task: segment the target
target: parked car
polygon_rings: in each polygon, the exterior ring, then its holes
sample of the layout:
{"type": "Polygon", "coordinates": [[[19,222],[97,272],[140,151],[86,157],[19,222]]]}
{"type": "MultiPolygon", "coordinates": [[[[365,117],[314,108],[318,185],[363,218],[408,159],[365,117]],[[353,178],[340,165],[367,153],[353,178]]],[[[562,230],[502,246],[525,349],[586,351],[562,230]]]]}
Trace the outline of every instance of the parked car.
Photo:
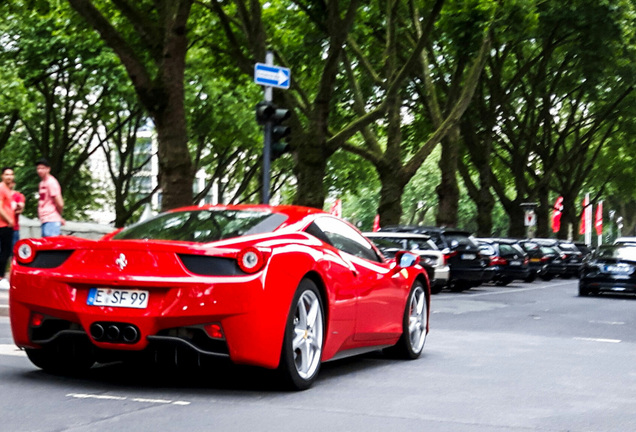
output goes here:
{"type": "Polygon", "coordinates": [[[537,277],[547,281],[551,280],[555,277],[561,276],[565,270],[565,266],[562,260],[561,252],[550,246],[542,246],[532,238],[528,240],[521,240],[517,242],[529,256],[529,262],[531,273],[526,281],[530,282],[537,277]]]}
{"type": "Polygon", "coordinates": [[[362,233],[373,242],[387,258],[394,258],[395,254],[401,250],[408,250],[419,255],[421,264],[426,268],[430,269],[429,276],[431,288],[431,293],[436,294],[448,286],[450,271],[445,256],[437,247],[428,235],[408,233],[378,232],[367,232],[362,233]]]}
{"type": "Polygon", "coordinates": [[[480,251],[483,256],[489,257],[490,261],[490,265],[494,272],[493,280],[497,285],[504,286],[509,284],[514,280],[528,280],[530,273],[529,259],[527,254],[515,240],[498,238],[478,238],[477,240],[480,246],[480,251]]]}
{"type": "Polygon", "coordinates": [[[581,252],[572,242],[564,240],[536,238],[533,240],[541,245],[553,248],[560,252],[562,262],[564,266],[563,272],[559,276],[565,278],[578,277],[583,259],[583,255],[581,252]]]}
{"type": "Polygon", "coordinates": [[[636,244],[619,244],[617,245],[604,245],[599,247],[584,264],[581,270],[579,285],[579,296],[596,295],[603,293],[636,293],[636,244]]]}
{"type": "Polygon", "coordinates": [[[617,238],[614,242],[614,244],[636,245],[636,237],[630,236],[622,236],[617,238]]]}
{"type": "Polygon", "coordinates": [[[582,254],[582,260],[585,260],[593,251],[593,249],[589,247],[586,243],[582,242],[574,242],[574,244],[577,248],[582,254]]]}
{"type": "Polygon", "coordinates": [[[131,355],[148,362],[168,361],[187,368],[210,367],[213,358],[277,370],[283,382],[296,389],[308,388],[314,381],[324,360],[385,348],[401,358],[414,359],[421,355],[428,330],[430,293],[427,275],[416,254],[402,251],[390,262],[351,224],[319,210],[299,206],[247,206],[207,206],[176,209],[110,234],[97,241],[66,236],[19,240],[11,269],[10,319],[14,341],[37,367],[57,373],[76,372],[90,368],[96,361],[128,359],[131,355]]]}
{"type": "Polygon", "coordinates": [[[470,232],[453,228],[445,228],[425,226],[389,226],[383,228],[378,232],[408,232],[429,235],[431,239],[444,254],[450,269],[449,288],[453,291],[461,291],[478,286],[485,282],[490,281],[492,277],[492,270],[488,266],[489,260],[482,257],[479,251],[479,247],[475,239],[470,232]]]}

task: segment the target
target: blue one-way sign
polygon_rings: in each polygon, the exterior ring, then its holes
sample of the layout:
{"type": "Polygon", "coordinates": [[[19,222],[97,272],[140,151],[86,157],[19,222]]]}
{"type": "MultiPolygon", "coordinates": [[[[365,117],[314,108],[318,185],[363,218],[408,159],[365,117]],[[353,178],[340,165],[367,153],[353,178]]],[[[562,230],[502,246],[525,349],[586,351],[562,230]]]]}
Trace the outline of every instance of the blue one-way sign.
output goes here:
{"type": "Polygon", "coordinates": [[[286,89],[290,88],[290,69],[287,68],[260,63],[256,63],[254,70],[254,82],[259,85],[268,86],[286,89]]]}

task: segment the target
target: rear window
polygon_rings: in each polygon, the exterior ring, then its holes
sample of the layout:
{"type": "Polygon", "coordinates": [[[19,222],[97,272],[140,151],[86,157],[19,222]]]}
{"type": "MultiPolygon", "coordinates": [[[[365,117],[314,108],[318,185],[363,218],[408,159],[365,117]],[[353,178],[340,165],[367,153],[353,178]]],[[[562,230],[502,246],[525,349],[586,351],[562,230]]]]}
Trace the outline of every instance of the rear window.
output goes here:
{"type": "Polygon", "coordinates": [[[491,256],[495,255],[495,251],[493,247],[491,245],[485,244],[483,244],[479,246],[480,253],[481,253],[484,255],[491,256]]]}
{"type": "Polygon", "coordinates": [[[579,250],[574,244],[570,243],[560,243],[558,246],[561,250],[571,252],[579,252],[579,250]]]}
{"type": "Polygon", "coordinates": [[[500,253],[501,256],[511,256],[519,253],[519,251],[514,248],[513,245],[507,244],[503,244],[503,243],[499,245],[500,253]]]}
{"type": "Polygon", "coordinates": [[[542,246],[540,249],[543,254],[554,254],[558,255],[557,251],[554,248],[546,246],[542,246]]]}
{"type": "Polygon", "coordinates": [[[602,247],[597,251],[596,256],[598,258],[606,258],[619,259],[631,261],[636,261],[636,247],[626,246],[621,247],[611,246],[606,247],[602,247]]]}
{"type": "Polygon", "coordinates": [[[478,245],[474,237],[461,233],[455,233],[449,232],[451,233],[445,233],[446,240],[450,247],[453,248],[462,247],[466,247],[477,248],[478,245]]]}
{"type": "Polygon", "coordinates": [[[381,249],[386,248],[399,248],[399,249],[415,251],[420,250],[437,250],[436,245],[431,240],[423,239],[404,238],[394,237],[378,237],[374,236],[369,239],[381,249]]]}
{"type": "Polygon", "coordinates": [[[523,249],[527,251],[534,251],[539,250],[540,246],[536,243],[530,242],[526,242],[522,244],[523,249]]]}
{"type": "Polygon", "coordinates": [[[272,232],[286,220],[287,216],[283,214],[258,211],[224,210],[202,210],[163,213],[156,217],[131,226],[123,230],[112,238],[115,239],[134,239],[167,240],[199,242],[208,242],[254,234],[272,232]]]}

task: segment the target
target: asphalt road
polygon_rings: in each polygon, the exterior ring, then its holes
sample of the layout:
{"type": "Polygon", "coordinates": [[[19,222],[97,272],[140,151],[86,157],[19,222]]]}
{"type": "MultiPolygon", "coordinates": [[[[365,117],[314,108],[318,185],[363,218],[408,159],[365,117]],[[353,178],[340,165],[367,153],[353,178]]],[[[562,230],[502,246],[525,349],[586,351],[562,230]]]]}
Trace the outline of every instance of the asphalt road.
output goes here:
{"type": "Polygon", "coordinates": [[[117,365],[100,366],[79,377],[52,376],[37,370],[12,344],[8,319],[0,316],[0,415],[2,431],[189,431],[398,431],[482,432],[513,431],[636,431],[636,297],[578,297],[574,279],[497,287],[489,285],[461,293],[442,293],[433,297],[431,327],[423,357],[414,361],[395,361],[376,354],[324,364],[315,386],[305,392],[284,392],[276,389],[268,375],[249,368],[223,368],[201,377],[168,371],[134,370],[117,365]]]}

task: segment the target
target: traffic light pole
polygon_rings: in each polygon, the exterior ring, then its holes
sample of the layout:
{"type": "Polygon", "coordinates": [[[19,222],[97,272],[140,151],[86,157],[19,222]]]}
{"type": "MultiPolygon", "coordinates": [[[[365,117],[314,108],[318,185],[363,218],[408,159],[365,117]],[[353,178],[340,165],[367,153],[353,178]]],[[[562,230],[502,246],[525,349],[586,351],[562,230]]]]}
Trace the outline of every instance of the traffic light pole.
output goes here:
{"type": "MultiPolygon", "coordinates": [[[[263,157],[262,176],[263,174],[262,183],[262,198],[263,204],[269,204],[270,196],[270,180],[271,158],[272,136],[273,125],[271,120],[264,123],[264,142],[263,157]]],[[[273,102],[273,88],[270,86],[264,86],[264,101],[268,104],[273,102]]],[[[274,56],[272,51],[266,51],[265,63],[268,65],[273,65],[273,60],[274,56]]]]}

